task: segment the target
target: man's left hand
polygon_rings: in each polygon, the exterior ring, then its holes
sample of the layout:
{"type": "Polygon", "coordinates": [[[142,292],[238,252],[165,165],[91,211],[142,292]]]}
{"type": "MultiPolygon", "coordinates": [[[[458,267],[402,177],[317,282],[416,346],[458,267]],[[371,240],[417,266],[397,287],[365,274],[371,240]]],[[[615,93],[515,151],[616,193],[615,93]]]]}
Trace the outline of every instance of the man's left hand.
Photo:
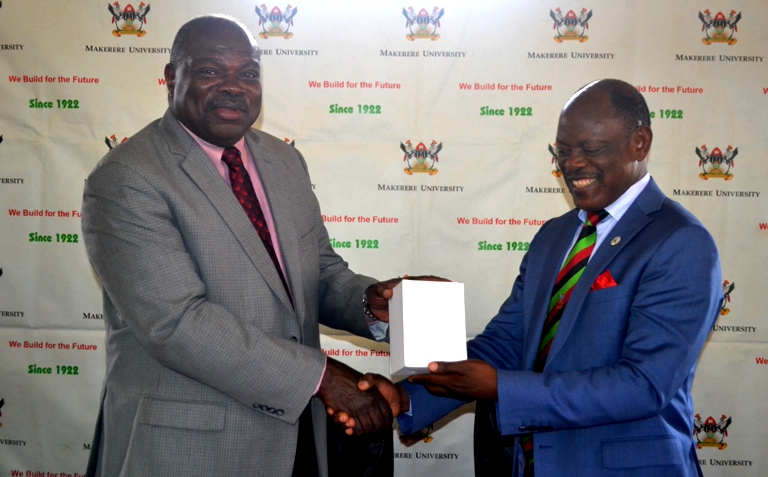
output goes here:
{"type": "Polygon", "coordinates": [[[410,382],[424,385],[429,392],[435,395],[465,400],[487,399],[498,400],[497,381],[497,372],[495,368],[486,362],[478,360],[466,360],[457,362],[431,362],[428,367],[431,374],[414,375],[409,378],[410,382]]]}
{"type": "Polygon", "coordinates": [[[385,281],[379,282],[369,286],[365,291],[371,312],[379,320],[385,322],[389,322],[389,317],[388,302],[393,293],[392,289],[404,279],[413,280],[440,281],[450,282],[450,280],[432,275],[410,276],[406,274],[401,278],[396,278],[385,281]]]}

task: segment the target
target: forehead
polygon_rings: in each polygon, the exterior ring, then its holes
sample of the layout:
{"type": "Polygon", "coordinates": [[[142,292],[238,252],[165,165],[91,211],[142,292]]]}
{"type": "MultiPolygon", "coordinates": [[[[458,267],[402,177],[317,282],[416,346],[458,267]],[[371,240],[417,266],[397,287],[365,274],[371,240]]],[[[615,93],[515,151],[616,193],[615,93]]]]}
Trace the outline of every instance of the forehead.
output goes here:
{"type": "Polygon", "coordinates": [[[258,48],[250,35],[237,25],[225,23],[225,24],[215,24],[198,30],[188,39],[185,49],[188,58],[193,60],[208,57],[247,57],[252,58],[258,62],[258,48]]]}
{"type": "Polygon", "coordinates": [[[558,124],[557,138],[565,138],[582,140],[591,137],[595,138],[599,137],[612,136],[623,130],[623,122],[615,115],[615,111],[607,95],[600,93],[585,92],[570,100],[561,113],[558,124]]]}

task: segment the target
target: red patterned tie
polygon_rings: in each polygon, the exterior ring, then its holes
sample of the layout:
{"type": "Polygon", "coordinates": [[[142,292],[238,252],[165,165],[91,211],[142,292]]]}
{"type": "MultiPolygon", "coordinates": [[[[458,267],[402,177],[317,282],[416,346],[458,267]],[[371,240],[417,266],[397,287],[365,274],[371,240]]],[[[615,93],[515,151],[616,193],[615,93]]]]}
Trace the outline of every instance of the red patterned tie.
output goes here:
{"type": "Polygon", "coordinates": [[[222,161],[228,165],[232,189],[236,198],[243,208],[264,245],[273,263],[292,304],[292,297],[277,256],[271,237],[270,231],[251,181],[242,161],[240,151],[234,147],[228,147],[223,150],[222,161]]]}
{"type": "MultiPolygon", "coordinates": [[[[587,212],[587,219],[583,225],[577,239],[559,272],[553,287],[547,315],[543,328],[536,359],[533,370],[540,373],[544,369],[553,340],[559,326],[559,322],[572,291],[585,269],[596,244],[597,232],[597,224],[609,214],[606,210],[600,210],[596,212],[587,212]]],[[[534,477],[534,459],[533,436],[529,434],[520,438],[520,445],[524,455],[525,463],[524,477],[534,477]]]]}

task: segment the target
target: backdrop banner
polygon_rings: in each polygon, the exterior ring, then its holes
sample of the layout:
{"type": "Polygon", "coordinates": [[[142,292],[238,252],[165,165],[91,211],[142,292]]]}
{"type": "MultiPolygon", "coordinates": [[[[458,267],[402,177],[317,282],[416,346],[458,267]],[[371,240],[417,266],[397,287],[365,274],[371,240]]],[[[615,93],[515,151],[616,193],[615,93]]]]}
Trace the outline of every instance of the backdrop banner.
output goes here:
{"type": "MultiPolygon", "coordinates": [[[[406,274],[434,274],[464,283],[468,340],[480,332],[508,295],[523,256],[540,225],[574,207],[552,154],[560,109],[574,91],[594,79],[612,77],[628,81],[644,94],[651,110],[654,141],[648,169],[664,192],[696,215],[714,236],[721,254],[726,297],[700,361],[694,392],[699,458],[706,476],[765,476],[768,472],[766,416],[768,412],[768,331],[763,300],[768,270],[760,265],[768,256],[768,134],[768,27],[768,3],[763,0],[681,2],[601,0],[412,4],[378,0],[263,4],[259,1],[148,0],[113,3],[102,1],[3,0],[0,9],[0,335],[0,476],[75,477],[85,472],[105,366],[101,288],[86,256],[80,224],[83,183],[100,158],[167,110],[167,93],[163,72],[176,30],[199,14],[222,13],[237,17],[253,31],[262,51],[263,110],[255,127],[292,143],[305,156],[333,246],[357,272],[385,279],[406,274]],[[137,13],[116,17],[116,8],[137,13]]],[[[473,406],[466,406],[409,440],[394,432],[396,476],[464,476],[472,474],[473,406]]],[[[388,347],[323,328],[322,344],[327,354],[362,370],[388,374],[388,347]]]]}

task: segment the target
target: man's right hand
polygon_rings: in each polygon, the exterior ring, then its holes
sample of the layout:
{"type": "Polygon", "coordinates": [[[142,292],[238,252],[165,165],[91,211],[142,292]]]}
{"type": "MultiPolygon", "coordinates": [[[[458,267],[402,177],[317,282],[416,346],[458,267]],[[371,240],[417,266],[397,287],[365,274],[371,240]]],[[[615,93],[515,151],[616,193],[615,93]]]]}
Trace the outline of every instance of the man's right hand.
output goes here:
{"type": "Polygon", "coordinates": [[[345,426],[347,434],[362,435],[391,427],[393,418],[389,402],[378,390],[369,386],[364,390],[358,384],[362,374],[338,361],[328,358],[325,372],[317,394],[331,414],[334,414],[334,421],[345,426]]]}
{"type": "MultiPolygon", "coordinates": [[[[410,402],[408,394],[403,387],[378,374],[367,373],[360,378],[357,385],[358,389],[365,392],[369,392],[375,389],[383,396],[390,408],[392,415],[395,417],[410,409],[410,402]]],[[[356,424],[355,418],[347,413],[342,411],[337,413],[335,409],[328,407],[329,414],[333,415],[334,422],[347,428],[346,432],[351,435],[352,431],[356,424]]]]}

